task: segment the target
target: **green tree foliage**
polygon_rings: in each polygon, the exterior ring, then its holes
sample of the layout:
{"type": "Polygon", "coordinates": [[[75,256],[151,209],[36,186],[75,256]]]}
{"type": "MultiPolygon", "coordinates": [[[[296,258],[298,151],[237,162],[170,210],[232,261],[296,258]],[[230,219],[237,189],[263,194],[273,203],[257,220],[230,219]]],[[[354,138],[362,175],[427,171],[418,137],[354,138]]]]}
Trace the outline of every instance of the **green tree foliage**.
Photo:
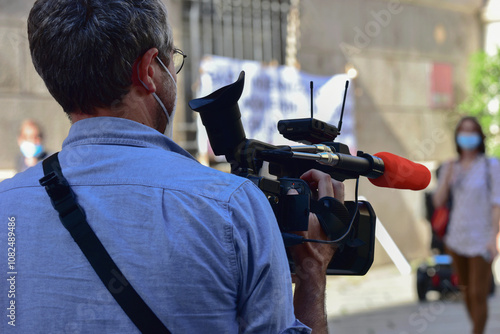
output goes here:
{"type": "Polygon", "coordinates": [[[482,126],[487,138],[487,150],[489,154],[500,157],[500,61],[500,48],[495,56],[490,56],[483,51],[476,53],[471,57],[469,73],[470,87],[470,92],[468,97],[463,103],[459,105],[459,111],[467,115],[471,115],[477,117],[482,126]]]}

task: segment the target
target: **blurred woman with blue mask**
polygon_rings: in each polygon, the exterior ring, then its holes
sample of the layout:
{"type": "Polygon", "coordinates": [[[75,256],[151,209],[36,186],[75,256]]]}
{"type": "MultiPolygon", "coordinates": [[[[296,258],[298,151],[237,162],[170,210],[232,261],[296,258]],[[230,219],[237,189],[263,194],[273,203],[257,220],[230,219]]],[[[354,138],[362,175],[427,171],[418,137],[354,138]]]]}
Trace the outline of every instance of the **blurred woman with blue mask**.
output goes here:
{"type": "Polygon", "coordinates": [[[479,334],[484,333],[488,313],[487,298],[491,288],[492,277],[491,266],[493,260],[498,253],[497,248],[500,214],[500,179],[496,176],[500,175],[500,163],[495,159],[485,156],[485,136],[477,119],[473,117],[464,117],[458,123],[455,130],[455,141],[458,158],[444,164],[438,180],[438,186],[433,197],[434,208],[442,206],[451,199],[451,205],[450,216],[446,234],[443,239],[447,252],[452,256],[454,269],[458,276],[458,283],[463,295],[467,311],[472,324],[472,334],[479,334]]]}

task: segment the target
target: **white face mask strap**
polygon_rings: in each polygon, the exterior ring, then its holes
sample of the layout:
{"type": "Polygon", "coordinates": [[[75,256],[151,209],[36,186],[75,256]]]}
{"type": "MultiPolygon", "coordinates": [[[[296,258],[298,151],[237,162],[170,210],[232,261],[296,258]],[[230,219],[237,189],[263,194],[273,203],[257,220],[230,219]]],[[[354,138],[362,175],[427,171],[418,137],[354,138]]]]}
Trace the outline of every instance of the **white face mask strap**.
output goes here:
{"type": "Polygon", "coordinates": [[[156,58],[161,65],[168,74],[172,80],[173,83],[176,88],[177,88],[176,82],[173,77],[169,70],[168,69],[164,64],[159,57],[156,57],[156,58]]]}
{"type": "MultiPolygon", "coordinates": [[[[163,103],[159,98],[155,92],[151,93],[162,109],[165,114],[166,115],[168,124],[170,124],[170,117],[171,117],[163,103]]],[[[159,58],[157,58],[160,63],[164,68],[171,78],[174,83],[174,84],[176,88],[176,84],[171,74],[159,58]]],[[[140,78],[138,74],[138,80],[141,82],[145,89],[149,91],[149,90],[145,84],[140,78]]],[[[142,61],[140,61],[137,65],[137,73],[139,73],[139,67],[142,61]]],[[[173,110],[172,115],[174,112],[173,110]]]]}
{"type": "MultiPolygon", "coordinates": [[[[176,110],[177,100],[177,93],[176,93],[171,115],[169,116],[165,108],[163,109],[167,115],[168,122],[167,127],[165,131],[165,135],[171,138],[173,137],[173,118],[175,114],[176,110]]],[[[174,86],[177,91],[177,85],[171,73],[158,56],[156,58],[160,64],[168,74],[171,79],[174,86]]],[[[160,102],[159,100],[160,105],[164,105],[160,102]]]]}
{"type": "Polygon", "coordinates": [[[164,105],[157,95],[157,94],[153,92],[152,94],[153,96],[159,104],[162,109],[164,112],[167,118],[167,120],[170,124],[170,116],[164,105]]]}

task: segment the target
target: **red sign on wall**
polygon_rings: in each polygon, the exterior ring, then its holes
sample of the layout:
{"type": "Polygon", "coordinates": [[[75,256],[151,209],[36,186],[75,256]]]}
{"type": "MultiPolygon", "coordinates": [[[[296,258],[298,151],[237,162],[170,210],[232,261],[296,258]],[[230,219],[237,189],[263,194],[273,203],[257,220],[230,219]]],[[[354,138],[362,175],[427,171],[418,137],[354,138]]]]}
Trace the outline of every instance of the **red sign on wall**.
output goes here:
{"type": "Polygon", "coordinates": [[[454,105],[453,82],[453,69],[452,65],[444,63],[433,63],[431,70],[431,81],[430,104],[431,108],[452,108],[454,105]]]}

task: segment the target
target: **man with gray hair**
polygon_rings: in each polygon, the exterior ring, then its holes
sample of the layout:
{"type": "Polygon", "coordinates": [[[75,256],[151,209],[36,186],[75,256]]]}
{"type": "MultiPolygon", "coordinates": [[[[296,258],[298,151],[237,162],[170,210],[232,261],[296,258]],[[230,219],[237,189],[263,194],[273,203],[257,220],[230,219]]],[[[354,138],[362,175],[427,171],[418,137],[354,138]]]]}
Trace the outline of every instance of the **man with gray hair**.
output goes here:
{"type": "MultiPolygon", "coordinates": [[[[73,125],[57,157],[63,174],[69,184],[85,214],[84,218],[120,270],[108,283],[103,284],[84,254],[63,224],[65,215],[58,216],[45,189],[39,183],[46,166],[39,164],[0,184],[0,217],[9,223],[0,232],[0,247],[9,250],[9,258],[0,265],[10,279],[1,281],[0,290],[4,296],[8,292],[7,316],[0,324],[1,333],[138,333],[136,322],[114,298],[130,285],[166,328],[173,333],[290,333],[327,332],[324,304],[325,271],[335,249],[329,245],[299,245],[291,251],[300,270],[293,297],[290,273],[283,243],[275,217],[263,193],[249,180],[204,167],[170,139],[176,101],[176,79],[185,57],[174,45],[165,7],[160,0],[36,0],[28,19],[28,34],[33,63],[52,95],[67,114],[73,125]]],[[[329,175],[312,170],[302,176],[321,197],[328,196],[343,200],[343,184],[331,180],[329,175]]],[[[326,239],[315,216],[311,215],[307,238],[326,239]]]]}

